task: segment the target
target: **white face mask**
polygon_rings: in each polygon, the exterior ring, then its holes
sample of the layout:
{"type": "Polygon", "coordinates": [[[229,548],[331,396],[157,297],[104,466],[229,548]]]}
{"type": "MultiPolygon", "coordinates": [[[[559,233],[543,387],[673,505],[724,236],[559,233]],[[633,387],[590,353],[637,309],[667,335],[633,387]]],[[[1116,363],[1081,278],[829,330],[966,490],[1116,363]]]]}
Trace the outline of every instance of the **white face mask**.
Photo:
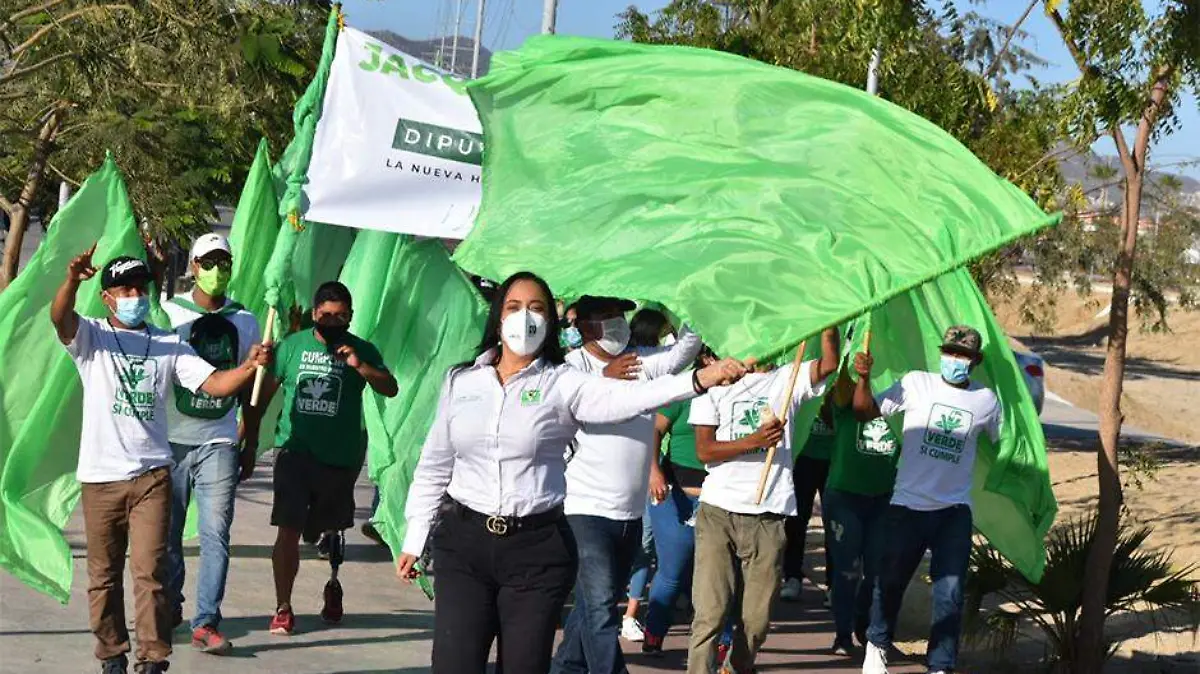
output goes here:
{"type": "Polygon", "coordinates": [[[605,320],[600,323],[602,330],[602,337],[595,341],[598,346],[610,355],[617,356],[624,352],[629,342],[631,333],[627,320],[623,316],[605,320]]]}
{"type": "Polygon", "coordinates": [[[530,356],[537,352],[541,347],[546,337],[547,331],[547,322],[545,316],[527,309],[522,309],[508,315],[501,323],[501,336],[508,349],[518,356],[530,356]]]}

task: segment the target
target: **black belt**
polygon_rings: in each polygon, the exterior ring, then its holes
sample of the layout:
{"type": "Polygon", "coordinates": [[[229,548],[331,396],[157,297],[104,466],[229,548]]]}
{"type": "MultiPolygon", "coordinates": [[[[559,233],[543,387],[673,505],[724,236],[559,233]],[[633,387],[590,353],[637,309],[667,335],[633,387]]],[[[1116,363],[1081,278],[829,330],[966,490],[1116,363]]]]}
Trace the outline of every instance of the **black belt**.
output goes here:
{"type": "Polygon", "coordinates": [[[524,530],[531,530],[556,523],[563,518],[563,507],[560,505],[548,511],[522,517],[490,515],[475,511],[456,501],[450,500],[450,508],[466,521],[480,524],[490,533],[497,536],[504,536],[524,530]]]}

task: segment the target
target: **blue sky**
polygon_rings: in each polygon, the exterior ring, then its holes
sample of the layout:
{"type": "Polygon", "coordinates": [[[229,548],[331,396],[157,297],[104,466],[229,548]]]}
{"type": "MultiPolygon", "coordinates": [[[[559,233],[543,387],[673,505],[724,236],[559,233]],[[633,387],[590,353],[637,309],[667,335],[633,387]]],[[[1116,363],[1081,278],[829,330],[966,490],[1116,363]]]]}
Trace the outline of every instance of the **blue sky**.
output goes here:
{"type": "MultiPolygon", "coordinates": [[[[349,24],[362,29],[386,29],[416,39],[453,32],[455,0],[344,0],[344,10],[349,24]]],[[[486,0],[483,43],[494,51],[518,47],[524,39],[540,30],[542,0],[486,0]]],[[[559,0],[558,33],[612,38],[616,15],[631,4],[649,13],[667,5],[667,0],[636,2],[629,0],[559,0]]],[[[1078,76],[1078,71],[1048,18],[1038,8],[1033,11],[1023,26],[1031,35],[1023,45],[1050,63],[1032,73],[1044,82],[1070,81],[1078,76]]],[[[1183,128],[1160,143],[1151,154],[1152,164],[1165,165],[1187,160],[1200,160],[1200,107],[1194,97],[1184,100],[1182,115],[1183,128]]],[[[1018,18],[1026,3],[1012,0],[989,0],[972,9],[982,14],[1009,24],[1018,18]]],[[[474,28],[475,0],[462,0],[461,35],[471,35],[474,28]]],[[[1200,178],[1200,166],[1164,168],[1200,178]]],[[[1097,143],[1095,149],[1102,154],[1113,154],[1111,138],[1097,143]]],[[[970,5],[966,0],[958,0],[964,11],[970,5]]]]}

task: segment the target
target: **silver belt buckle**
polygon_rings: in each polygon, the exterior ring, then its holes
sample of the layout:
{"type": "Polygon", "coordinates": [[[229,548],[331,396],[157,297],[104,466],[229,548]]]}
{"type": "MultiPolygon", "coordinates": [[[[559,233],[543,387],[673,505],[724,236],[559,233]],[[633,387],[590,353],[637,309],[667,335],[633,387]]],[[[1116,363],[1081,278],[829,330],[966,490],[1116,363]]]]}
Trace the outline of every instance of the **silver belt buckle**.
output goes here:
{"type": "Polygon", "coordinates": [[[485,525],[488,531],[493,534],[499,536],[504,536],[508,531],[509,525],[506,519],[501,516],[490,516],[486,521],[485,525]]]}

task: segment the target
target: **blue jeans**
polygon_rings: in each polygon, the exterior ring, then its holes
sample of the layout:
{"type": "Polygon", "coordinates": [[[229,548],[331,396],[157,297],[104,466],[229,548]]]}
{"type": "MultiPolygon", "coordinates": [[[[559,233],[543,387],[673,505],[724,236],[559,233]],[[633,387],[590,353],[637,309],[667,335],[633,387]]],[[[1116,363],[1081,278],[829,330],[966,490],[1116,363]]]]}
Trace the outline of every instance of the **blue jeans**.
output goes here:
{"type": "Polygon", "coordinates": [[[563,627],[563,640],[555,656],[551,672],[555,674],[623,674],[627,671],[618,640],[620,621],[617,606],[641,542],[642,520],[618,521],[596,516],[568,515],[567,519],[576,541],[578,552],[578,571],[574,594],[574,606],[563,627]]]}
{"type": "Polygon", "coordinates": [[[182,538],[189,502],[194,492],[198,511],[200,553],[196,592],[196,613],[191,622],[192,630],[205,626],[217,627],[221,621],[220,606],[224,595],[229,563],[230,529],[234,513],[234,497],[239,474],[239,457],[237,448],[229,443],[213,443],[197,446],[171,444],[176,463],[172,471],[172,502],[167,552],[168,572],[167,595],[180,609],[184,601],[183,591],[185,575],[182,538]]]}
{"type": "Polygon", "coordinates": [[[932,603],[932,621],[927,652],[927,665],[931,671],[941,670],[952,671],[956,666],[963,610],[963,587],[971,550],[972,516],[969,506],[959,505],[935,511],[917,511],[891,504],[883,517],[884,543],[881,564],[874,594],[868,640],[881,649],[889,648],[906,587],[927,549],[931,551],[932,603]]]}
{"type": "Polygon", "coordinates": [[[629,580],[629,600],[645,601],[645,590],[649,582],[651,567],[654,560],[655,548],[652,523],[648,509],[642,519],[642,532],[641,545],[635,556],[633,564],[633,570],[629,580]]]}
{"type": "Polygon", "coordinates": [[[835,573],[831,577],[832,604],[837,640],[849,642],[854,633],[864,634],[869,623],[873,592],[883,544],[883,519],[890,501],[890,494],[867,496],[830,488],[825,491],[823,507],[826,518],[826,547],[830,552],[835,573]]]}
{"type": "Polygon", "coordinates": [[[679,596],[691,582],[695,550],[695,528],[686,524],[698,504],[698,497],[689,496],[679,488],[671,488],[663,502],[650,506],[648,510],[654,531],[654,543],[658,563],[654,583],[651,588],[645,628],[646,632],[658,637],[665,636],[672,623],[674,610],[679,596]]]}

